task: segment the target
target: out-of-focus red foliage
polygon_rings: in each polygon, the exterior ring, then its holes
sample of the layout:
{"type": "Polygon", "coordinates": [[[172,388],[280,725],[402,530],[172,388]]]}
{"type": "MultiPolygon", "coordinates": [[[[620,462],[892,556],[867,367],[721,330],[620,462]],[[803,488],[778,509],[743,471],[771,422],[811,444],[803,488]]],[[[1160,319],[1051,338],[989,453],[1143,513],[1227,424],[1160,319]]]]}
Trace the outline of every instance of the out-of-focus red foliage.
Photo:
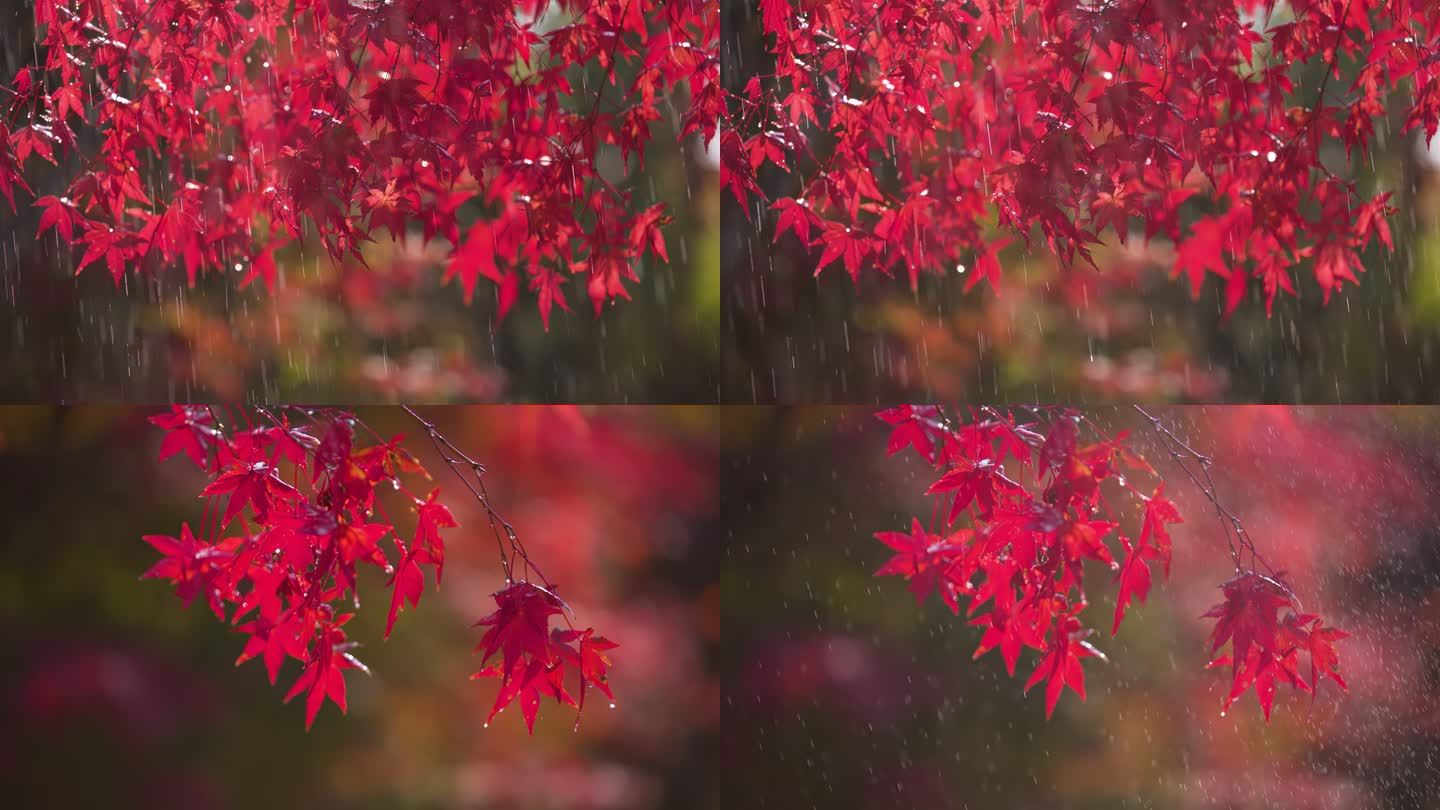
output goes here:
{"type": "Polygon", "coordinates": [[[173,732],[186,721],[214,716],[216,691],[191,677],[191,673],[172,661],[159,660],[118,644],[68,644],[50,646],[34,655],[30,673],[19,689],[17,713],[40,724],[53,725],[72,720],[106,719],[134,743],[143,743],[173,732]]]}

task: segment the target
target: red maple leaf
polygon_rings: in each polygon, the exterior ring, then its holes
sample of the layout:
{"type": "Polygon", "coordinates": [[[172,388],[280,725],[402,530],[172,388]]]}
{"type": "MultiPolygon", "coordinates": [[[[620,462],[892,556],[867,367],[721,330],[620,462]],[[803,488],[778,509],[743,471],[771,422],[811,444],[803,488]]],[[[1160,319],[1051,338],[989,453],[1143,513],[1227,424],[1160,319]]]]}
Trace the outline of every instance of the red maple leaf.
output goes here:
{"type": "Polygon", "coordinates": [[[1218,619],[1210,638],[1210,653],[1212,657],[1228,640],[1232,645],[1232,671],[1237,671],[1252,647],[1257,645],[1264,650],[1274,650],[1279,629],[1278,610],[1290,605],[1290,591],[1280,580],[1253,573],[1243,573],[1221,586],[1226,600],[1202,615],[1218,619]]]}
{"type": "Polygon", "coordinates": [[[293,500],[297,496],[296,488],[279,477],[278,468],[267,461],[256,461],[250,463],[238,462],[225,471],[203,490],[201,496],[207,497],[230,494],[221,526],[228,525],[248,504],[252,506],[255,517],[258,521],[265,522],[273,503],[293,500]]]}
{"type": "Polygon", "coordinates": [[[1047,642],[1044,655],[1024,687],[1026,692],[1042,681],[1046,681],[1046,718],[1050,718],[1065,687],[1069,687],[1084,701],[1086,697],[1082,659],[1089,657],[1105,658],[1102,654],[1087,642],[1083,640],[1086,633],[1078,619],[1072,616],[1063,616],[1058,619],[1047,642]]]}
{"type": "Polygon", "coordinates": [[[544,328],[548,331],[552,307],[557,304],[563,310],[570,311],[563,289],[564,279],[560,274],[552,270],[542,268],[533,274],[529,283],[529,288],[538,293],[538,304],[544,328]]]}
{"type": "Polygon", "coordinates": [[[273,293],[276,287],[278,270],[274,258],[274,253],[277,246],[270,243],[253,258],[245,278],[240,282],[240,288],[244,289],[258,279],[263,282],[267,290],[273,293]]]}
{"type": "Polygon", "coordinates": [[[368,109],[372,120],[384,119],[397,129],[407,129],[414,119],[418,109],[426,101],[418,90],[423,86],[419,79],[405,78],[386,79],[382,78],[364,98],[370,103],[368,109]]]}
{"type": "Polygon", "coordinates": [[[937,460],[936,436],[941,435],[938,421],[939,409],[932,406],[919,406],[903,405],[877,413],[877,418],[893,426],[889,440],[887,451],[889,455],[895,455],[907,447],[912,447],[929,462],[933,463],[937,460]]]}
{"type": "Polygon", "coordinates": [[[471,302],[477,279],[484,278],[500,285],[502,279],[496,261],[498,253],[493,230],[489,223],[477,222],[469,228],[464,244],[454,252],[447,267],[444,278],[446,282],[457,277],[464,292],[464,299],[467,304],[471,302]]]}
{"type": "Polygon", "coordinates": [[[472,675],[471,679],[486,678],[502,678],[502,684],[485,724],[489,724],[499,712],[518,698],[527,728],[532,734],[541,696],[551,696],[559,703],[566,705],[577,705],[563,687],[564,666],[557,664],[547,665],[543,660],[518,661],[512,669],[494,665],[472,675]]]}
{"type": "Polygon", "coordinates": [[[816,266],[815,275],[819,275],[823,269],[837,259],[841,259],[844,266],[853,279],[858,279],[863,262],[876,245],[870,236],[845,225],[833,224],[827,229],[822,241],[826,245],[816,266]]]}
{"type": "Polygon", "coordinates": [[[200,469],[206,469],[209,450],[216,444],[220,434],[216,429],[214,419],[209,409],[203,406],[192,406],[172,405],[170,412],[149,417],[150,422],[167,431],[161,445],[158,457],[160,461],[182,452],[200,469]]]}
{"type": "Polygon", "coordinates": [[[431,490],[423,501],[416,500],[417,523],[413,548],[422,549],[427,553],[430,562],[434,563],[437,585],[441,581],[445,558],[443,541],[440,535],[440,528],[455,528],[459,525],[446,505],[438,500],[440,490],[436,488],[431,490]]]}
{"type": "Polygon", "coordinates": [[[77,228],[83,231],[85,219],[70,200],[47,195],[37,199],[35,205],[45,209],[40,218],[37,233],[42,233],[49,228],[54,228],[57,235],[67,243],[73,243],[75,239],[74,235],[77,228]]]}
{"type": "Polygon", "coordinates": [[[580,676],[578,708],[576,723],[577,728],[583,710],[587,688],[592,686],[598,689],[613,702],[614,695],[608,684],[608,672],[611,662],[606,653],[620,645],[594,634],[593,627],[581,631],[556,629],[554,639],[561,648],[563,657],[568,665],[576,668],[580,676]],[[568,646],[578,641],[578,650],[568,646]]]}
{"type": "Polygon", "coordinates": [[[345,669],[356,669],[369,673],[368,669],[344,649],[346,645],[345,635],[338,627],[350,619],[349,615],[338,617],[334,624],[321,630],[315,649],[301,674],[283,699],[287,703],[302,692],[307,693],[306,704],[306,730],[310,729],[318,712],[327,698],[336,705],[344,714],[347,710],[345,683],[343,673],[345,669]]]}
{"type": "Polygon", "coordinates": [[[958,612],[957,583],[950,579],[951,567],[962,552],[973,533],[968,530],[961,530],[947,537],[926,532],[918,519],[913,519],[911,533],[879,532],[874,536],[897,553],[875,572],[876,576],[894,575],[906,577],[918,604],[922,604],[929,594],[939,589],[944,600],[954,612],[958,612]]]}
{"type": "Polygon", "coordinates": [[[808,246],[810,242],[810,231],[813,218],[804,202],[789,198],[782,198],[772,203],[772,208],[778,212],[774,235],[774,240],[778,241],[788,230],[792,230],[801,243],[808,246]]]}
{"type": "Polygon", "coordinates": [[[1162,560],[1167,578],[1169,577],[1171,561],[1171,538],[1167,525],[1181,523],[1183,519],[1175,505],[1164,496],[1164,484],[1162,481],[1156,488],[1152,496],[1145,501],[1145,509],[1141,532],[1136,546],[1154,548],[1156,552],[1155,558],[1162,560]]]}
{"type": "Polygon", "coordinates": [[[655,205],[645,210],[636,218],[631,226],[629,238],[630,247],[638,254],[647,249],[660,260],[668,263],[669,260],[661,228],[674,220],[665,214],[663,206],[655,205]]]}
{"type": "Polygon", "coordinates": [[[1307,648],[1311,658],[1311,685],[1313,690],[1318,691],[1320,680],[1328,677],[1343,689],[1348,690],[1348,686],[1339,672],[1339,659],[1333,645],[1337,641],[1350,637],[1349,633],[1326,625],[1316,617],[1316,624],[1306,633],[1307,648]]]}
{"type": "Polygon", "coordinates": [[[1001,268],[997,258],[999,251],[1012,242],[1009,238],[1002,238],[976,251],[974,272],[968,278],[965,285],[965,291],[969,291],[981,281],[987,281],[998,294],[1000,288],[1001,268]]]}
{"type": "Polygon", "coordinates": [[[396,539],[401,551],[401,560],[388,584],[393,589],[391,604],[386,624],[385,637],[388,638],[392,631],[399,612],[404,602],[408,601],[412,608],[417,607],[424,587],[424,575],[418,564],[422,560],[413,555],[407,555],[403,545],[396,539]]]}
{"type": "Polygon", "coordinates": [[[1000,649],[1009,676],[1014,676],[1020,654],[1025,647],[1044,650],[1044,642],[1049,616],[1037,604],[1028,608],[1021,606],[1011,610],[1002,610],[998,605],[994,610],[970,620],[971,625],[986,628],[972,657],[978,659],[993,649],[1000,649]]]}
{"type": "MultiPolygon", "coordinates": [[[[289,583],[288,572],[284,566],[276,565],[269,567],[254,566],[244,572],[244,576],[251,584],[251,589],[241,597],[236,610],[232,617],[232,622],[236,622],[252,610],[258,609],[262,617],[275,618],[283,613],[283,601],[280,590],[289,583]]],[[[259,546],[263,541],[258,539],[254,545],[259,546]]]]}
{"type": "Polygon", "coordinates": [[[1354,252],[1340,240],[1332,239],[1326,241],[1316,249],[1315,266],[1315,276],[1322,290],[1323,301],[1328,302],[1332,291],[1342,286],[1344,282],[1357,283],[1356,272],[1364,269],[1354,252]]]}
{"type": "Polygon", "coordinates": [[[240,543],[240,538],[231,538],[215,544],[200,541],[192,533],[188,523],[182,523],[180,538],[161,535],[146,535],[143,539],[166,557],[142,574],[142,578],[164,578],[174,583],[177,594],[187,606],[198,596],[204,595],[216,618],[225,619],[220,587],[224,584],[225,566],[240,543]]]}
{"type": "Polygon", "coordinates": [[[928,489],[927,494],[954,492],[954,500],[946,523],[953,523],[973,501],[978,505],[980,517],[987,518],[992,514],[997,501],[997,496],[1024,491],[1023,487],[1006,477],[1001,466],[989,458],[973,462],[959,459],[954,462],[954,466],[928,489]]]}
{"type": "Polygon", "coordinates": [[[108,227],[94,227],[85,232],[83,240],[88,247],[76,267],[77,274],[96,261],[104,258],[107,267],[114,281],[118,284],[123,277],[126,267],[126,262],[132,258],[140,244],[138,236],[133,233],[108,227]]]}
{"type": "Polygon", "coordinates": [[[497,653],[501,655],[500,669],[507,677],[521,660],[536,660],[546,663],[551,662],[551,651],[549,645],[549,617],[561,613],[563,609],[562,603],[553,593],[529,582],[521,581],[512,584],[492,595],[498,606],[497,610],[476,622],[476,626],[489,627],[475,649],[482,653],[482,665],[497,653]]]}
{"type": "Polygon", "coordinates": [[[1143,603],[1147,600],[1151,584],[1151,571],[1145,558],[1157,556],[1158,552],[1152,547],[1145,545],[1143,541],[1133,545],[1123,536],[1120,540],[1127,554],[1116,577],[1119,587],[1116,599],[1116,607],[1112,630],[1112,637],[1117,633],[1124,616],[1125,610],[1133,598],[1143,603]]]}
{"type": "Polygon", "coordinates": [[[237,666],[256,657],[262,657],[270,683],[274,685],[277,681],[279,670],[288,656],[304,660],[305,649],[287,616],[278,621],[272,621],[263,617],[239,625],[236,630],[249,636],[245,646],[235,662],[237,666]]]}
{"type": "Polygon", "coordinates": [[[1227,247],[1228,225],[1224,218],[1206,217],[1193,224],[1191,236],[1180,244],[1174,272],[1177,276],[1183,273],[1189,280],[1192,297],[1198,298],[1207,270],[1223,278],[1228,278],[1232,271],[1223,254],[1227,247]]]}

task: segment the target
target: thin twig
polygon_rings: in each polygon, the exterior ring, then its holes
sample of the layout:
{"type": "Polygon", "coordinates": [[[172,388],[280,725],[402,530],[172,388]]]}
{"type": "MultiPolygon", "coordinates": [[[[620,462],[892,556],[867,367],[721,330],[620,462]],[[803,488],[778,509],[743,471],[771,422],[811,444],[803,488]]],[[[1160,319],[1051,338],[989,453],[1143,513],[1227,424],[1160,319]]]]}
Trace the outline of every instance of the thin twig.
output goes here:
{"type": "Polygon", "coordinates": [[[1162,445],[1172,459],[1212,504],[1224,530],[1237,573],[1247,571],[1242,557],[1247,551],[1250,556],[1249,573],[1255,573],[1256,564],[1264,567],[1272,579],[1278,578],[1275,569],[1260,553],[1238,517],[1220,502],[1209,468],[1214,459],[1195,450],[1154,416],[1147,412],[1142,406],[1134,405],[1135,410],[1151,424],[1160,438],[1162,445]],[[1200,467],[1199,476],[1186,461],[1186,456],[1200,467]]]}
{"type": "Polygon", "coordinates": [[[497,544],[502,567],[508,583],[514,581],[513,568],[516,558],[520,560],[522,579],[528,580],[531,571],[540,579],[544,590],[554,596],[564,605],[564,600],[555,595],[555,586],[528,554],[514,527],[492,506],[484,478],[486,468],[455,445],[440,432],[434,423],[421,416],[408,405],[402,405],[403,409],[420,424],[429,436],[437,452],[484,509],[497,544]]]}

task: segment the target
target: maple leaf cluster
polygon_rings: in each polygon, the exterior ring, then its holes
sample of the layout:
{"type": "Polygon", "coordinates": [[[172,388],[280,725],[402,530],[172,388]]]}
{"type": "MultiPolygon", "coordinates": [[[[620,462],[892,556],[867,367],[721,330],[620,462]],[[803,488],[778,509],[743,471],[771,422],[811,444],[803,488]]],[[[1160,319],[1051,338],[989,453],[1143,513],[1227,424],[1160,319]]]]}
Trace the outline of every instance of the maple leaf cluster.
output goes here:
{"type": "Polygon", "coordinates": [[[423,589],[422,565],[431,566],[438,586],[443,571],[445,546],[439,530],[458,525],[435,489],[423,498],[410,495],[417,518],[409,545],[390,521],[377,518],[379,487],[400,487],[400,475],[425,474],[418,461],[395,440],[357,447],[354,415],[336,411],[292,424],[289,411],[270,415],[269,423],[227,430],[211,407],[178,405],[149,421],[167,431],[160,450],[160,460],[182,454],[212,478],[200,495],[207,500],[205,540],[196,537],[188,523],[181,526],[180,537],[148,536],[144,539],[164,555],[144,576],[170,580],[186,604],[201,596],[221,621],[228,621],[249,638],[236,663],[262,658],[272,685],[288,657],[301,661],[304,670],[285,697],[286,702],[305,692],[307,729],[327,698],[346,710],[345,669],[366,669],[353,654],[344,626],[355,614],[340,611],[346,596],[358,604],[357,567],[366,563],[389,573],[392,599],[386,630],[388,636],[405,601],[416,607],[423,589]],[[394,544],[393,565],[380,544],[388,537],[394,544]]]}
{"type": "MultiPolygon", "coordinates": [[[[424,591],[427,567],[439,587],[445,563],[444,531],[459,527],[437,486],[421,496],[406,482],[432,479],[419,460],[402,445],[402,438],[364,440],[369,428],[348,410],[287,407],[236,413],[234,427],[223,424],[221,412],[208,406],[175,406],[149,420],[166,431],[158,457],[184,456],[211,478],[200,494],[207,501],[200,536],[183,523],[178,537],[153,535],[143,538],[164,556],[143,576],[171,581],[186,605],[201,597],[218,618],[248,638],[236,664],[260,658],[273,685],[287,658],[299,661],[303,670],[286,695],[286,702],[305,693],[307,730],[327,699],[346,711],[345,670],[369,671],[355,656],[344,626],[355,616],[341,607],[360,604],[356,570],[366,564],[386,573],[391,597],[385,632],[387,639],[405,605],[416,608],[424,591]],[[407,532],[389,517],[385,499],[401,499],[413,514],[413,527],[407,532]]],[[[576,705],[561,686],[567,666],[581,673],[581,708],[587,683],[607,693],[605,651],[615,646],[590,630],[545,632],[547,606],[561,607],[553,588],[513,582],[495,596],[502,610],[480,622],[491,627],[482,643],[504,651],[503,684],[496,711],[519,695],[528,725],[534,727],[536,690],[544,687],[560,701],[576,705]],[[547,596],[542,605],[521,597],[529,589],[547,596]],[[537,648],[529,634],[539,627],[543,644],[537,648]]]]}
{"type": "Polygon", "coordinates": [[[518,697],[527,727],[532,731],[541,696],[550,696],[558,703],[577,707],[577,727],[588,687],[593,685],[613,701],[614,696],[607,683],[607,673],[610,662],[605,652],[618,646],[588,628],[582,631],[550,627],[550,618],[566,611],[564,603],[551,591],[532,582],[514,582],[494,595],[498,610],[476,623],[488,628],[477,649],[483,652],[482,664],[498,654],[501,660],[474,674],[471,678],[500,678],[502,684],[486,723],[518,697]],[[579,676],[579,702],[570,696],[564,687],[566,668],[574,668],[579,676]]]}
{"type": "Polygon", "coordinates": [[[273,290],[278,283],[279,251],[315,233],[332,259],[364,262],[360,247],[386,230],[395,239],[415,230],[427,241],[440,237],[455,246],[445,271],[470,300],[481,278],[495,285],[501,316],[529,289],[547,326],[553,308],[570,309],[565,288],[578,275],[595,307],[623,297],[645,252],[668,262],[661,228],[670,220],[661,205],[634,211],[630,191],[595,165],[602,145],[618,146],[625,169],[642,163],[651,128],[665,103],[682,104],[681,137],[713,138],[723,102],[719,87],[717,0],[657,3],[644,0],[401,0],[205,2],[190,0],[37,0],[40,62],[21,69],[0,99],[0,191],[14,208],[14,188],[28,189],[26,162],[78,155],[80,168],[62,196],[42,195],[40,232],[52,231],[80,251],[77,273],[100,261],[114,278],[181,263],[192,285],[203,271],[240,271],[242,288],[258,280],[273,290]]]}
{"type": "Polygon", "coordinates": [[[1348,633],[1326,625],[1318,615],[1299,612],[1294,594],[1282,576],[1271,577],[1254,572],[1244,572],[1223,585],[1224,601],[1206,613],[1204,617],[1217,619],[1210,639],[1212,660],[1209,667],[1231,666],[1232,687],[1223,704],[1226,710],[1252,685],[1266,718],[1270,717],[1277,680],[1314,696],[1321,680],[1329,678],[1344,690],[1348,687],[1338,670],[1339,660],[1333,646],[1336,641],[1349,637],[1348,633]],[[1299,655],[1303,650],[1310,659],[1309,680],[1300,670],[1299,655]],[[1231,653],[1216,656],[1217,649],[1229,642],[1231,653]]]}
{"type": "MultiPolygon", "coordinates": [[[[1111,631],[1115,636],[1130,608],[1149,599],[1154,565],[1168,578],[1173,554],[1169,526],[1183,522],[1176,505],[1166,496],[1163,481],[1147,494],[1131,483],[1126,474],[1156,475],[1155,470],[1129,447],[1125,433],[1081,443],[1082,427],[1091,424],[1078,413],[1064,408],[1042,409],[1033,423],[987,408],[967,421],[952,420],[941,407],[905,405],[877,413],[890,427],[889,455],[912,449],[942,474],[926,491],[937,497],[937,529],[931,532],[916,518],[909,532],[878,532],[876,538],[896,553],[875,575],[903,577],[919,605],[935,592],[957,617],[963,605],[969,624],[983,629],[975,658],[997,649],[1012,677],[1024,649],[1038,650],[1039,659],[1023,689],[1045,683],[1048,718],[1066,687],[1085,699],[1084,659],[1105,657],[1088,639],[1094,632],[1084,624],[1086,563],[1101,563],[1111,572],[1118,587],[1111,631]],[[1139,534],[1126,536],[1112,511],[1115,492],[1128,496],[1141,512],[1139,534]]],[[[1234,686],[1225,707],[1254,683],[1268,719],[1276,678],[1311,693],[1319,678],[1329,676],[1342,686],[1332,642],[1346,634],[1323,626],[1315,615],[1290,613],[1281,624],[1278,612],[1292,597],[1280,578],[1249,572],[1225,586],[1226,603],[1205,615],[1219,619],[1211,640],[1211,655],[1228,641],[1235,651],[1234,686]],[[1308,651],[1314,667],[1309,683],[1298,676],[1298,652],[1308,651]],[[1255,584],[1262,582],[1283,590],[1272,592],[1255,584]]]]}
{"type": "Polygon", "coordinates": [[[773,62],[752,71],[740,92],[729,93],[721,147],[722,182],[748,215],[758,202],[775,211],[775,240],[790,232],[808,247],[823,247],[815,273],[838,261],[855,280],[865,270],[907,273],[913,288],[921,273],[967,272],[966,290],[983,281],[1000,285],[999,250],[1017,237],[1028,244],[1038,237],[1063,263],[1095,265],[1091,248],[1107,240],[1164,237],[1178,246],[1171,272],[1185,276],[1197,297],[1208,275],[1221,280],[1227,316],[1254,289],[1270,309],[1279,292],[1296,294],[1295,267],[1306,262],[1325,299],[1364,270],[1358,254],[1374,241],[1391,250],[1389,192],[1366,198],[1321,150],[1328,143],[1343,144],[1349,168],[1362,161],[1389,106],[1403,110],[1402,132],[1421,130],[1432,139],[1440,124],[1440,6],[1428,0],[1298,0],[1279,6],[1272,0],[1103,0],[858,3],[851,0],[760,0],[760,26],[773,62]],[[792,194],[771,198],[758,180],[765,165],[793,175],[792,194]],[[1295,87],[1296,66],[1323,71],[1317,87],[1295,87]]]}

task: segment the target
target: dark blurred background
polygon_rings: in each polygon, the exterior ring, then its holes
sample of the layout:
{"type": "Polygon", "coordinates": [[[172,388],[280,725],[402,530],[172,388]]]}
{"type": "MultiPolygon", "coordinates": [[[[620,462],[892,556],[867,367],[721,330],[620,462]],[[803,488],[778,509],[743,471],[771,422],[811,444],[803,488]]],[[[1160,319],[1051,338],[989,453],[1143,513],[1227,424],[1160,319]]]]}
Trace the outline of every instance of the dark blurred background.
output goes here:
{"type": "MultiPolygon", "coordinates": [[[[980,636],[933,597],[919,610],[902,579],[872,575],[892,554],[872,533],[907,529],[913,515],[929,525],[933,504],[922,493],[940,475],[911,454],[886,458],[887,428],[866,408],[733,409],[723,428],[722,508],[727,516],[722,585],[723,766],[732,806],[760,808],[1279,808],[1440,808],[1440,519],[1433,494],[1440,485],[1440,409],[1160,407],[1153,412],[1201,452],[1213,455],[1217,491],[1275,567],[1288,570],[1303,605],[1354,635],[1338,645],[1349,693],[1324,683],[1316,701],[1281,686],[1267,726],[1252,690],[1221,716],[1230,673],[1203,669],[1211,621],[1199,616],[1222,598],[1217,586],[1234,574],[1216,515],[1129,408],[1085,408],[1109,433],[1132,430],[1132,445],[1157,467],[1187,522],[1172,529],[1176,557],[1171,581],[1158,573],[1148,603],[1129,611],[1117,637],[1109,637],[1114,591],[1108,571],[1090,569],[1088,621],[1110,662],[1086,661],[1087,703],[1067,691],[1047,723],[1042,690],[1021,694],[1038,655],[1027,650],[1012,679],[997,654],[971,660],[980,636]]],[[[1138,509],[1124,508],[1124,532],[1138,530],[1138,509]]]]}
{"type": "MultiPolygon", "coordinates": [[[[1175,256],[1169,240],[1115,247],[1113,234],[1094,252],[1099,269],[1058,267],[1040,240],[1028,253],[1018,241],[1000,254],[1004,285],[999,295],[986,284],[964,293],[965,276],[925,273],[915,294],[904,277],[887,278],[865,267],[858,286],[836,265],[813,277],[823,245],[807,251],[792,233],[774,243],[775,214],[756,205],[747,216],[729,191],[722,191],[723,340],[725,392],[732,402],[889,402],[925,398],[1001,401],[1234,401],[1395,403],[1436,401],[1440,368],[1440,140],[1428,150],[1414,132],[1400,135],[1405,113],[1392,103],[1391,118],[1376,125],[1377,138],[1352,175],[1362,196],[1393,190],[1395,254],[1372,248],[1361,255],[1366,271],[1324,306],[1309,261],[1292,268],[1300,298],[1278,297],[1271,318],[1255,291],[1227,321],[1220,286],[1212,278],[1195,301],[1184,283],[1168,278],[1175,256]]],[[[755,0],[723,1],[723,86],[738,95],[752,75],[773,73],[755,0]]],[[[792,195],[815,168],[806,160],[789,175],[767,162],[758,175],[769,198],[792,195]]],[[[1292,68],[1295,98],[1313,99],[1323,75],[1322,64],[1292,68]]],[[[1327,167],[1343,171],[1345,150],[1337,140],[1321,150],[1327,167]]],[[[1358,66],[1346,64],[1337,86],[1348,86],[1358,66]]],[[[1290,12],[1277,6],[1276,25],[1290,12]]]]}
{"type": "MultiPolygon", "coordinates": [[[[192,290],[178,267],[158,276],[129,274],[118,290],[101,267],[74,276],[75,255],[52,234],[36,239],[40,210],[19,190],[16,215],[0,200],[0,401],[54,402],[299,399],[333,402],[446,401],[637,402],[715,402],[719,383],[719,212],[717,162],[699,139],[677,140],[685,100],[660,105],[670,113],[654,124],[643,167],[616,184],[631,190],[637,207],[663,201],[675,222],[663,229],[671,262],[663,267],[648,257],[635,269],[641,280],[623,300],[594,316],[582,279],[565,289],[573,314],[557,310],[545,333],[532,293],[524,291],[503,323],[497,324],[494,285],[478,284],[474,303],[466,307],[459,286],[440,284],[448,249],[443,243],[394,242],[382,235],[365,249],[370,270],[350,263],[334,267],[318,245],[284,251],[277,259],[284,284],[272,296],[257,285],[241,291],[237,280],[208,272],[192,290]]],[[[0,82],[36,60],[32,1],[28,0],[0,0],[0,82]]],[[[36,158],[26,163],[27,179],[37,195],[59,194],[81,164],[74,156],[56,168],[36,158]]],[[[614,181],[622,172],[618,148],[603,146],[599,166],[614,181]]],[[[575,86],[597,86],[599,76],[579,77],[575,86]]],[[[81,131],[82,149],[98,146],[81,131]]]]}
{"type": "Polygon", "coordinates": [[[146,409],[0,407],[0,554],[0,717],[0,804],[11,807],[255,808],[718,808],[719,681],[714,665],[719,636],[715,410],[706,408],[562,409],[531,407],[420,408],[455,443],[489,466],[492,499],[565,594],[581,621],[618,642],[611,679],[618,706],[589,700],[577,732],[574,712],[546,702],[530,737],[518,712],[506,712],[484,728],[497,682],[467,680],[479,667],[471,623],[495,609],[490,594],[503,583],[483,515],[398,408],[361,409],[360,416],[384,436],[401,431],[444,489],[461,528],[447,532],[447,568],[439,591],[429,577],[419,609],[403,611],[388,642],[382,640],[389,594],[379,572],[361,572],[362,609],[349,629],[373,675],[349,674],[349,715],[327,705],[307,734],[302,700],[281,704],[299,666],[289,661],[272,688],[259,661],[233,666],[244,642],[198,602],[186,610],[166,582],[139,578],[159,556],[140,536],[178,533],[181,521],[199,522],[203,479],[184,458],[155,462],[161,431],[145,422],[146,409]]]}

